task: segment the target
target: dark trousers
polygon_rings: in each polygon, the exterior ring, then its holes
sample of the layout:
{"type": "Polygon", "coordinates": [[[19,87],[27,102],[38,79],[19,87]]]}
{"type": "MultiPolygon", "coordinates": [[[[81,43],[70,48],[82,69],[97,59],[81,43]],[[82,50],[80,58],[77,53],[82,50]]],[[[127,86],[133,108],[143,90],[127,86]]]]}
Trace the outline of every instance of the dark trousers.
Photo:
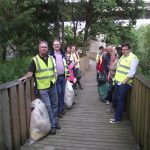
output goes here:
{"type": "Polygon", "coordinates": [[[82,86],[80,82],[81,77],[78,77],[77,73],[79,68],[75,68],[74,72],[74,76],[75,76],[77,80],[75,84],[74,85],[75,89],[77,85],[78,83],[79,88],[82,88],[82,86]]]}
{"type": "Polygon", "coordinates": [[[64,111],[64,101],[65,87],[66,81],[64,76],[59,76],[58,74],[58,80],[57,78],[56,84],[58,96],[58,113],[60,113],[60,112],[64,111]]]}
{"type": "Polygon", "coordinates": [[[114,85],[113,84],[112,79],[110,79],[109,84],[108,92],[107,95],[105,99],[106,100],[110,102],[114,101],[113,100],[112,97],[114,89],[114,85]]]}
{"type": "Polygon", "coordinates": [[[122,84],[120,85],[116,84],[115,87],[114,91],[115,89],[115,93],[114,97],[115,95],[114,99],[116,104],[116,111],[114,117],[116,121],[121,121],[122,119],[125,106],[125,102],[128,91],[132,88],[131,87],[129,84],[122,84]]]}

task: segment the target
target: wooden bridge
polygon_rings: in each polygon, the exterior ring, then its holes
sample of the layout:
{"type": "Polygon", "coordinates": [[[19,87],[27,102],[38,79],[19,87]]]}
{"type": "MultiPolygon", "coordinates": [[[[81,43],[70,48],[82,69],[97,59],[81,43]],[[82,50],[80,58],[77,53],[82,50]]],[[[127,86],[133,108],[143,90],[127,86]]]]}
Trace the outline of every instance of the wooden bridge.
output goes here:
{"type": "Polygon", "coordinates": [[[77,96],[76,98],[77,102],[72,108],[71,110],[67,110],[65,115],[60,121],[62,128],[61,130],[57,130],[57,135],[49,135],[40,141],[30,145],[28,141],[29,137],[30,109],[30,101],[33,100],[32,87],[32,80],[26,81],[28,82],[24,84],[16,82],[8,85],[4,85],[0,87],[0,150],[69,150],[136,150],[139,144],[143,150],[149,150],[150,148],[150,81],[146,80],[143,76],[139,76],[135,77],[134,82],[134,86],[131,93],[128,97],[127,107],[128,109],[122,122],[117,124],[110,124],[109,119],[113,117],[113,113],[108,113],[109,106],[106,105],[100,101],[97,90],[95,67],[95,61],[91,60],[89,62],[89,58],[95,59],[95,53],[88,53],[89,57],[82,58],[81,63],[81,68],[85,74],[82,79],[84,90],[76,89],[77,96]]]}

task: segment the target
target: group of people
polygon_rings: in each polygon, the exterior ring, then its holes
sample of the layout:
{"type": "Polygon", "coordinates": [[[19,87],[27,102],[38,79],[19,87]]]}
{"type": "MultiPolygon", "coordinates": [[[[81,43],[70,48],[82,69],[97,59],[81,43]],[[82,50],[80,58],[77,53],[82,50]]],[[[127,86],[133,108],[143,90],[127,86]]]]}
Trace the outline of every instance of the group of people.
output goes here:
{"type": "Polygon", "coordinates": [[[139,61],[136,55],[133,54],[130,46],[127,42],[126,44],[122,44],[120,48],[116,48],[111,46],[109,46],[104,49],[103,46],[99,47],[99,51],[96,56],[96,63],[97,77],[98,87],[102,86],[107,83],[109,85],[107,93],[104,99],[105,103],[108,104],[112,103],[111,107],[111,110],[114,110],[115,114],[114,113],[114,118],[110,119],[110,123],[117,123],[123,120],[123,113],[125,108],[126,102],[126,98],[128,91],[132,88],[133,78],[136,72],[139,61]]]}
{"type": "Polygon", "coordinates": [[[66,54],[62,51],[61,46],[61,44],[59,40],[54,40],[53,43],[53,49],[50,51],[48,51],[48,43],[45,41],[40,41],[39,44],[39,54],[32,58],[32,61],[29,67],[29,71],[26,75],[19,79],[19,81],[24,81],[28,78],[32,77],[33,75],[35,83],[34,90],[35,95],[41,99],[44,103],[48,112],[51,124],[51,129],[50,134],[54,135],[55,133],[56,135],[56,129],[61,129],[58,118],[62,118],[65,113],[65,107],[64,100],[65,88],[66,82],[67,80],[73,83],[73,88],[77,88],[77,84],[79,84],[79,89],[83,89],[81,85],[80,80],[81,76],[79,77],[78,73],[80,69],[80,58],[75,45],[71,46],[72,47],[67,47],[66,54]]]}

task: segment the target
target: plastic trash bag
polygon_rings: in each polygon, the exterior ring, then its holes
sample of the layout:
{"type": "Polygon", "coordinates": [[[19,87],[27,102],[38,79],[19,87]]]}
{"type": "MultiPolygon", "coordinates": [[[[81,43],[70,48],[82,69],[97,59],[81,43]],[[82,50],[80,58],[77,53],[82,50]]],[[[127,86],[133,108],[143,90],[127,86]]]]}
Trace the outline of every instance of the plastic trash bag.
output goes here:
{"type": "Polygon", "coordinates": [[[72,85],[72,83],[67,80],[67,82],[65,88],[65,94],[64,98],[65,104],[68,105],[66,106],[70,108],[72,105],[73,101],[75,97],[74,91],[72,85]]]}
{"type": "Polygon", "coordinates": [[[32,100],[31,107],[33,110],[31,113],[30,131],[30,144],[31,144],[37,141],[42,138],[48,134],[51,128],[50,120],[49,117],[45,104],[39,99],[35,99],[33,102],[32,100]]]}
{"type": "Polygon", "coordinates": [[[98,85],[98,93],[100,97],[100,100],[103,102],[107,101],[105,99],[108,93],[109,85],[107,82],[103,82],[105,83],[101,83],[99,87],[98,85]]]}

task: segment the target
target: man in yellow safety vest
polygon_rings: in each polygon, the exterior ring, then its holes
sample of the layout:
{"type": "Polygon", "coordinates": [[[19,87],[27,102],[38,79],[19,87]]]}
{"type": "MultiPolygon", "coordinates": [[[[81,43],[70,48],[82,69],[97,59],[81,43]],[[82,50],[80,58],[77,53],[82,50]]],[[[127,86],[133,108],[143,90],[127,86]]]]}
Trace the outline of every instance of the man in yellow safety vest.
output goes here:
{"type": "Polygon", "coordinates": [[[37,90],[38,90],[39,96],[46,106],[50,119],[51,125],[51,129],[50,133],[54,135],[55,133],[56,135],[56,129],[61,129],[61,128],[58,122],[57,112],[58,110],[58,98],[57,94],[56,85],[57,74],[55,61],[52,56],[48,56],[47,54],[48,50],[48,43],[45,41],[41,41],[39,44],[39,54],[37,55],[33,58],[29,68],[29,72],[23,77],[18,80],[21,81],[25,80],[30,77],[34,76],[37,90]]]}
{"type": "Polygon", "coordinates": [[[122,119],[125,106],[125,99],[129,90],[131,89],[134,75],[135,75],[139,61],[137,57],[137,56],[132,53],[131,48],[129,44],[124,44],[121,46],[122,50],[122,54],[123,54],[119,60],[117,64],[117,67],[115,76],[113,80],[116,82],[114,91],[113,98],[115,102],[116,106],[116,111],[113,119],[110,119],[110,123],[117,123],[121,121],[122,119]]]}

